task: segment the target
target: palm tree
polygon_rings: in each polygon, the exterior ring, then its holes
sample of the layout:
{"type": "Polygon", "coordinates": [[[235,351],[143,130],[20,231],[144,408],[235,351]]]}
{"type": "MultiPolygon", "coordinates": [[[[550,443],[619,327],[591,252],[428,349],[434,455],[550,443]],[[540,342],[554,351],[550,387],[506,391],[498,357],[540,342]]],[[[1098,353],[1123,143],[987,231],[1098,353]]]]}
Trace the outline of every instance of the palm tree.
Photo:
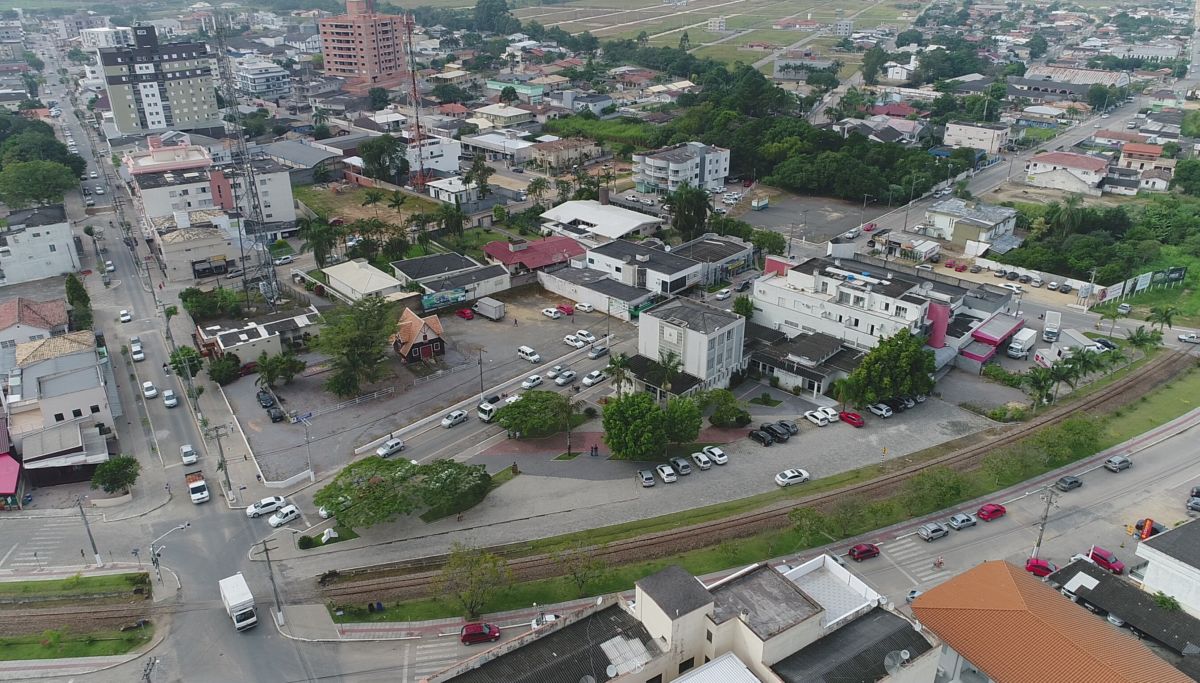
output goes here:
{"type": "Polygon", "coordinates": [[[600,178],[604,186],[611,188],[616,177],[612,168],[607,168],[602,171],[600,178]]]}
{"type": "Polygon", "coordinates": [[[339,237],[338,230],[319,215],[313,218],[301,218],[298,225],[298,234],[303,241],[300,248],[301,252],[312,251],[318,268],[323,268],[327,262],[330,254],[339,237]]]}
{"type": "Polygon", "coordinates": [[[561,203],[566,201],[570,196],[573,190],[572,184],[569,180],[561,179],[555,180],[555,186],[558,196],[558,201],[561,203]]]}
{"type": "Polygon", "coordinates": [[[1052,206],[1049,214],[1050,222],[1056,234],[1060,240],[1065,239],[1076,232],[1082,217],[1081,207],[1083,198],[1078,194],[1070,194],[1063,202],[1052,206]]]}
{"type": "Polygon", "coordinates": [[[572,401],[568,399],[564,399],[560,405],[561,416],[565,424],[567,439],[566,445],[568,456],[572,451],[572,420],[574,415],[584,410],[586,406],[586,402],[582,401],[572,401]]]}
{"type": "Polygon", "coordinates": [[[629,357],[624,353],[618,353],[611,356],[609,362],[604,371],[612,380],[617,392],[618,398],[622,396],[624,385],[627,381],[630,375],[629,366],[629,357]]]}
{"type": "Polygon", "coordinates": [[[443,228],[449,233],[459,237],[463,235],[466,216],[456,201],[454,205],[448,204],[444,204],[437,213],[438,221],[441,222],[443,228]]]}
{"type": "Polygon", "coordinates": [[[672,383],[681,372],[682,364],[682,360],[678,353],[671,351],[660,351],[659,364],[662,371],[662,391],[664,403],[671,391],[671,387],[672,383]]]}
{"type": "Polygon", "coordinates": [[[330,117],[328,111],[318,106],[314,111],[312,117],[313,123],[316,125],[322,125],[328,122],[330,117]]]}
{"type": "Polygon", "coordinates": [[[549,189],[549,181],[544,177],[539,176],[533,179],[527,186],[526,191],[529,196],[533,197],[535,203],[540,203],[542,197],[549,189]]]}
{"type": "Polygon", "coordinates": [[[1055,381],[1049,369],[1036,365],[1022,376],[1022,383],[1029,391],[1033,400],[1033,408],[1034,412],[1049,399],[1051,392],[1055,385],[1055,381]]]}
{"type": "Polygon", "coordinates": [[[1122,314],[1115,308],[1111,308],[1101,312],[1101,320],[1111,320],[1110,327],[1109,336],[1112,336],[1115,328],[1115,322],[1121,318],[1122,314]]]}
{"type": "Polygon", "coordinates": [[[845,410],[848,404],[857,404],[861,396],[861,384],[851,376],[848,376],[837,380],[833,383],[832,387],[834,395],[841,405],[841,409],[845,410]]]}
{"type": "Polygon", "coordinates": [[[1086,378],[1089,375],[1101,370],[1104,364],[1100,353],[1088,350],[1083,350],[1071,356],[1068,361],[1074,368],[1078,374],[1080,379],[1086,378]]]}
{"type": "MultiPolygon", "coordinates": [[[[1140,351],[1144,356],[1152,348],[1159,346],[1162,342],[1162,332],[1155,330],[1147,330],[1145,326],[1140,326],[1135,330],[1127,334],[1126,339],[1128,345],[1140,351]]],[[[1133,363],[1131,357],[1129,364],[1133,363]]]]}
{"type": "Polygon", "coordinates": [[[1105,369],[1108,373],[1112,371],[1123,362],[1127,361],[1128,359],[1127,355],[1119,349],[1114,349],[1102,354],[1105,364],[1105,369]]]}
{"type": "Polygon", "coordinates": [[[1066,382],[1073,390],[1076,386],[1076,383],[1079,377],[1079,372],[1076,366],[1067,361],[1056,361],[1049,368],[1050,376],[1054,383],[1054,390],[1052,398],[1052,402],[1056,402],[1061,383],[1066,382]]]}
{"type": "Polygon", "coordinates": [[[1173,317],[1180,312],[1177,307],[1167,305],[1152,307],[1147,318],[1148,322],[1158,326],[1158,329],[1161,333],[1164,325],[1169,328],[1173,328],[1173,317]]]}
{"type": "Polygon", "coordinates": [[[407,195],[398,190],[394,190],[389,196],[387,202],[387,207],[399,213],[400,213],[407,200],[407,195]]]}
{"type": "Polygon", "coordinates": [[[425,248],[430,243],[431,239],[428,233],[427,226],[435,219],[428,214],[422,213],[417,213],[412,215],[408,218],[407,225],[409,231],[415,238],[416,243],[425,248]]]}
{"type": "Polygon", "coordinates": [[[371,206],[375,206],[376,217],[380,214],[378,206],[386,197],[385,191],[379,188],[369,188],[365,190],[361,204],[362,207],[371,206]]]}

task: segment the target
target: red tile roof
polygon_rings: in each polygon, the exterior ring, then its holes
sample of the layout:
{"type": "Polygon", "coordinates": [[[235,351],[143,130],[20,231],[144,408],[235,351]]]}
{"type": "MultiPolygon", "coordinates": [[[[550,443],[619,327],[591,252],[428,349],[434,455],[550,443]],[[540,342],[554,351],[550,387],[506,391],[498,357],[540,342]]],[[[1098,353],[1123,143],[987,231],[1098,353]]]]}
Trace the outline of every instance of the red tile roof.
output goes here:
{"type": "Polygon", "coordinates": [[[1108,162],[1104,159],[1087,155],[1068,152],[1050,152],[1036,155],[1030,161],[1037,163],[1102,172],[1107,168],[1108,162]]]}
{"type": "Polygon", "coordinates": [[[1060,595],[1057,591],[1015,566],[1003,561],[987,561],[927,591],[913,602],[912,610],[921,623],[996,683],[1028,683],[1032,681],[1053,681],[1057,683],[1187,683],[1191,679],[1154,654],[1136,638],[1060,595]]]}
{"type": "Polygon", "coordinates": [[[470,113],[470,109],[459,103],[452,102],[439,105],[438,109],[442,113],[447,115],[462,114],[470,113]]]}
{"type": "Polygon", "coordinates": [[[1122,154],[1133,154],[1149,156],[1156,158],[1160,157],[1163,152],[1163,147],[1159,145],[1128,142],[1122,148],[1122,154]]]}
{"type": "Polygon", "coordinates": [[[46,330],[67,325],[68,320],[67,307],[64,299],[56,299],[48,301],[36,301],[20,297],[16,297],[0,301],[0,331],[18,324],[23,324],[46,330]]]}
{"type": "Polygon", "coordinates": [[[431,333],[438,337],[443,336],[443,328],[437,315],[432,315],[422,318],[408,308],[405,308],[389,341],[401,356],[407,356],[413,345],[418,341],[426,341],[421,334],[427,325],[431,333]]]}
{"type": "Polygon", "coordinates": [[[883,105],[877,105],[871,108],[870,112],[874,115],[882,115],[893,116],[903,118],[912,115],[921,113],[918,110],[911,106],[904,103],[890,103],[883,105]]]}
{"type": "Polygon", "coordinates": [[[520,265],[530,270],[534,270],[558,263],[565,263],[574,257],[581,256],[585,251],[583,247],[572,239],[564,236],[552,236],[542,239],[525,242],[525,248],[516,250],[510,249],[510,243],[506,241],[495,241],[484,245],[483,250],[488,257],[505,266],[520,265]]]}

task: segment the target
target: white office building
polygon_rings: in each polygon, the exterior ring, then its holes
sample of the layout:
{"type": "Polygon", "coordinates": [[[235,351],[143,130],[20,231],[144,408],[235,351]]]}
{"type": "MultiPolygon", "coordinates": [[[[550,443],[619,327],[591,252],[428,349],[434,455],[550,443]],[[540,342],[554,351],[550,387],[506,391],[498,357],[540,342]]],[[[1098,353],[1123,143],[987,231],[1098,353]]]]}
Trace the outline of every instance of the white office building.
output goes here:
{"type": "Polygon", "coordinates": [[[731,375],[745,369],[743,353],[746,318],[719,308],[685,298],[674,298],[641,314],[639,325],[638,353],[652,360],[657,360],[674,353],[681,361],[680,370],[700,380],[699,388],[703,389],[728,387],[731,375]]]}
{"type": "Polygon", "coordinates": [[[108,27],[106,28],[92,28],[80,29],[80,48],[87,51],[103,48],[111,48],[131,46],[135,43],[132,27],[108,27]]]}
{"type": "Polygon", "coordinates": [[[238,91],[244,95],[255,98],[270,100],[288,96],[291,92],[291,78],[287,70],[273,62],[256,59],[238,61],[235,67],[234,74],[238,91]]]}
{"type": "Polygon", "coordinates": [[[635,186],[639,192],[672,193],[685,183],[693,187],[716,190],[723,189],[729,172],[730,153],[728,149],[711,146],[698,142],[688,142],[644,154],[633,154],[633,166],[635,186]]]}

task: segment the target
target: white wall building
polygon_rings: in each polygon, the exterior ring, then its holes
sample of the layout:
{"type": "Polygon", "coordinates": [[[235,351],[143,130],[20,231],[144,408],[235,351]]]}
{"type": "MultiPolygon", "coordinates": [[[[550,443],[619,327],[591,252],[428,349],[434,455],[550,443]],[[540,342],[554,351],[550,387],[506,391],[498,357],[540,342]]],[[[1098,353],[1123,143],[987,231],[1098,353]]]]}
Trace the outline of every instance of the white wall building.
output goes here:
{"type": "Polygon", "coordinates": [[[968,201],[956,198],[949,198],[932,205],[925,211],[927,228],[923,234],[960,245],[964,245],[970,240],[986,242],[990,243],[1003,236],[1013,234],[1018,213],[1014,208],[987,204],[974,200],[968,201]]]}
{"type": "Polygon", "coordinates": [[[462,153],[462,143],[458,140],[434,135],[424,134],[419,144],[412,141],[410,131],[403,131],[402,135],[406,142],[406,154],[411,172],[415,172],[422,167],[427,171],[436,171],[441,173],[450,174],[458,173],[460,169],[460,157],[462,153]]]}
{"type": "Polygon", "coordinates": [[[359,258],[322,269],[329,279],[329,286],[354,302],[369,296],[381,297],[391,299],[406,292],[405,285],[397,279],[369,264],[365,259],[359,258]]]}
{"type": "Polygon", "coordinates": [[[619,239],[588,249],[585,258],[587,268],[605,273],[618,282],[659,294],[670,295],[679,293],[701,281],[703,268],[700,262],[640,243],[619,239]]]}
{"type": "Polygon", "coordinates": [[[252,58],[245,60],[239,60],[234,69],[234,74],[237,88],[240,93],[249,97],[270,100],[288,96],[291,92],[291,78],[287,70],[273,62],[252,58]]]}
{"type": "Polygon", "coordinates": [[[1177,599],[1183,610],[1200,619],[1200,525],[1193,520],[1138,543],[1134,553],[1145,562],[1145,567],[1131,569],[1131,573],[1141,574],[1142,587],[1149,594],[1160,592],[1177,599]]]}
{"type": "Polygon", "coordinates": [[[745,327],[745,318],[713,306],[683,298],[675,298],[640,314],[638,353],[654,361],[669,353],[675,353],[681,360],[681,370],[701,380],[701,389],[728,387],[731,374],[745,370],[743,354],[745,327]]]}
{"type": "Polygon", "coordinates": [[[467,204],[479,200],[479,190],[476,184],[467,185],[462,176],[451,177],[427,182],[426,185],[429,196],[439,201],[451,204],[467,204]]]}
{"type": "Polygon", "coordinates": [[[558,205],[540,215],[543,233],[565,235],[590,247],[612,240],[617,240],[624,237],[647,236],[658,230],[663,221],[657,217],[594,200],[571,200],[558,205]]]}
{"type": "Polygon", "coordinates": [[[647,153],[633,155],[633,170],[636,189],[640,192],[671,193],[686,183],[693,187],[717,190],[723,189],[729,170],[729,150],[696,142],[690,142],[647,153]]]}
{"type": "Polygon", "coordinates": [[[14,284],[63,275],[78,271],[81,265],[76,249],[70,223],[61,204],[15,211],[7,217],[7,226],[0,228],[0,285],[14,284]]]}
{"type": "Polygon", "coordinates": [[[15,350],[15,365],[8,369],[5,403],[10,431],[15,440],[28,433],[37,432],[57,424],[77,420],[113,426],[113,414],[105,387],[107,378],[102,366],[108,363],[107,351],[97,348],[95,334],[88,330],[17,344],[15,350]]]}
{"type": "Polygon", "coordinates": [[[80,48],[89,51],[101,48],[110,48],[122,46],[131,46],[134,42],[132,27],[109,27],[107,28],[89,28],[80,30],[80,48]]]}
{"type": "Polygon", "coordinates": [[[1026,163],[1026,182],[1030,185],[1096,196],[1101,194],[1100,186],[1107,173],[1109,165],[1107,159],[1079,153],[1054,151],[1036,155],[1026,163]]]}
{"type": "Polygon", "coordinates": [[[1008,144],[1010,128],[1006,125],[968,122],[948,122],[945,131],[943,142],[946,146],[958,148],[963,147],[983,150],[989,154],[996,154],[1008,144]]]}

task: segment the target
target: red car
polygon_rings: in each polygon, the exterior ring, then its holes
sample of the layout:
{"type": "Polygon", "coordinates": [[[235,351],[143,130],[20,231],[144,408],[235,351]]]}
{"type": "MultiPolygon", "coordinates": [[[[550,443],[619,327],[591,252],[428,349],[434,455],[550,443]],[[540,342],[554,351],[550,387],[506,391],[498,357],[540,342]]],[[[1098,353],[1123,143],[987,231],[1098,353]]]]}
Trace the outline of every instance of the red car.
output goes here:
{"type": "Polygon", "coordinates": [[[460,640],[462,644],[467,645],[499,640],[500,636],[500,630],[498,626],[484,623],[469,623],[460,628],[460,640]]]}
{"type": "Polygon", "coordinates": [[[743,187],[746,188],[752,187],[754,181],[750,179],[748,179],[743,181],[743,187]]]}
{"type": "Polygon", "coordinates": [[[465,308],[456,311],[455,315],[465,320],[471,320],[475,317],[474,313],[471,309],[465,308]]]}
{"type": "Polygon", "coordinates": [[[864,427],[865,422],[861,415],[857,413],[845,411],[838,412],[838,414],[841,421],[850,424],[855,427],[864,427]]]}
{"type": "Polygon", "coordinates": [[[951,269],[955,268],[956,264],[957,263],[953,260],[947,260],[944,265],[947,268],[951,269]]]}
{"type": "Polygon", "coordinates": [[[559,311],[565,315],[574,315],[574,306],[567,304],[561,304],[556,307],[558,311],[559,311]]]}
{"type": "Polygon", "coordinates": [[[1032,557],[1027,559],[1025,566],[1025,570],[1040,578],[1048,575],[1057,571],[1057,566],[1049,561],[1040,558],[1032,557]]]}
{"type": "Polygon", "coordinates": [[[859,544],[851,548],[848,552],[849,557],[854,560],[859,562],[880,555],[880,549],[874,544],[865,543],[859,544]]]}
{"type": "Polygon", "coordinates": [[[1097,565],[1115,574],[1119,575],[1123,574],[1125,566],[1113,553],[1103,548],[1097,546],[1093,546],[1088,555],[1097,565]]]}
{"type": "Polygon", "coordinates": [[[991,521],[1006,515],[1006,507],[1000,504],[988,503],[980,507],[977,513],[977,517],[984,521],[991,521]]]}
{"type": "Polygon", "coordinates": [[[867,224],[862,227],[863,232],[871,232],[875,230],[877,226],[877,224],[873,222],[867,224]]]}
{"type": "Polygon", "coordinates": [[[968,267],[967,264],[958,264],[955,268],[956,273],[957,272],[963,272],[967,271],[968,267]]]}

